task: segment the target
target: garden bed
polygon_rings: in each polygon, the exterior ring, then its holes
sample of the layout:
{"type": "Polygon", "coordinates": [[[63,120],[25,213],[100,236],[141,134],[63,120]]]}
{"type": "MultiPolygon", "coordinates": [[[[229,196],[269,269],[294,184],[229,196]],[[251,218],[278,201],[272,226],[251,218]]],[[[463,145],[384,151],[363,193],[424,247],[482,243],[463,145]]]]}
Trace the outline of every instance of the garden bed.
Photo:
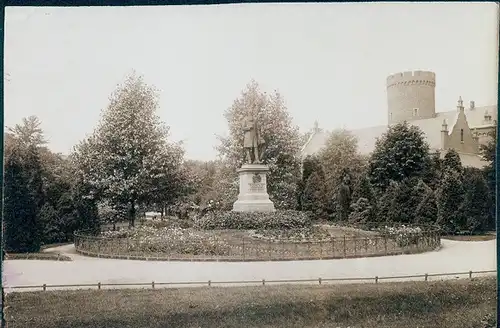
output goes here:
{"type": "Polygon", "coordinates": [[[158,228],[154,224],[120,231],[110,231],[101,233],[100,237],[94,237],[81,234],[75,234],[75,244],[77,251],[84,255],[106,257],[163,260],[198,260],[237,261],[321,259],[364,257],[416,253],[434,250],[440,246],[440,239],[438,233],[428,234],[420,232],[410,238],[401,238],[401,229],[389,230],[384,232],[364,231],[356,228],[324,225],[319,226],[291,227],[287,229],[214,229],[202,230],[194,228],[183,229],[178,227],[173,227],[173,223],[163,222],[166,227],[158,228]]]}

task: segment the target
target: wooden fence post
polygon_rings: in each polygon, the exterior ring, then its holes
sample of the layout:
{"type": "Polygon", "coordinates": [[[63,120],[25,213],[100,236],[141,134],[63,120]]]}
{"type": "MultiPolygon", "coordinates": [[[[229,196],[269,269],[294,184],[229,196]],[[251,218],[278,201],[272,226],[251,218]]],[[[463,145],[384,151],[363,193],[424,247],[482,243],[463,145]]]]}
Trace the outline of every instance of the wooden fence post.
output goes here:
{"type": "Polygon", "coordinates": [[[388,251],[387,253],[387,236],[384,236],[384,245],[385,253],[387,256],[388,251]]]}
{"type": "Polygon", "coordinates": [[[472,273],[474,272],[470,271],[469,272],[469,279],[472,279],[472,273]]]}
{"type": "Polygon", "coordinates": [[[319,278],[318,279],[320,286],[322,283],[322,278],[321,277],[319,278]]]}
{"type": "Polygon", "coordinates": [[[211,280],[208,281],[208,285],[210,288],[211,284],[211,280]]]}
{"type": "Polygon", "coordinates": [[[262,285],[265,285],[265,279],[262,279],[262,285]]]}
{"type": "Polygon", "coordinates": [[[244,261],[246,257],[245,256],[245,237],[243,237],[242,240],[242,253],[243,259],[244,261]]]}
{"type": "Polygon", "coordinates": [[[332,242],[332,257],[335,257],[335,237],[332,236],[331,240],[332,242]]]}
{"type": "Polygon", "coordinates": [[[375,283],[377,284],[379,279],[377,275],[375,278],[375,283]]]}
{"type": "Polygon", "coordinates": [[[428,281],[428,275],[426,272],[425,277],[425,281],[428,281]]]}
{"type": "Polygon", "coordinates": [[[46,291],[46,284],[43,284],[42,289],[43,287],[43,291],[46,291]]]}
{"type": "Polygon", "coordinates": [[[99,283],[97,284],[99,291],[101,288],[101,282],[97,282],[99,283]]]}
{"type": "Polygon", "coordinates": [[[346,237],[344,234],[343,239],[343,247],[344,259],[346,256],[346,237]]]}
{"type": "Polygon", "coordinates": [[[155,289],[155,283],[156,282],[152,281],[152,289],[155,289]]]}

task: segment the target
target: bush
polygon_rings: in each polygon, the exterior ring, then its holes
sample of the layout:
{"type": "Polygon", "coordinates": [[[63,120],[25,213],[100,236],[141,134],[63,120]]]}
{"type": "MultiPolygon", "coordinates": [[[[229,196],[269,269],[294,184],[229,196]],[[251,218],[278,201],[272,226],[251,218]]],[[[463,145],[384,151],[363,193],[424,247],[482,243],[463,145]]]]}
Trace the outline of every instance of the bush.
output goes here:
{"type": "Polygon", "coordinates": [[[331,234],[325,229],[321,227],[315,226],[300,228],[282,229],[278,229],[266,230],[262,229],[256,230],[252,237],[259,239],[269,240],[274,241],[290,241],[294,242],[309,241],[319,241],[330,240],[331,234]]]}
{"type": "Polygon", "coordinates": [[[363,223],[371,221],[374,221],[375,217],[375,211],[372,205],[368,199],[361,197],[356,202],[351,205],[351,212],[349,215],[349,221],[352,223],[363,223]]]}
{"type": "Polygon", "coordinates": [[[230,211],[224,212],[209,212],[195,221],[195,227],[208,230],[213,229],[285,229],[306,227],[311,225],[311,217],[306,213],[297,211],[290,210],[286,211],[266,212],[234,212],[230,211]]]}
{"type": "Polygon", "coordinates": [[[382,236],[385,236],[395,241],[399,247],[405,247],[418,244],[418,241],[423,234],[422,228],[418,227],[412,227],[403,225],[399,227],[387,227],[387,226],[383,228],[379,231],[382,236]]]}

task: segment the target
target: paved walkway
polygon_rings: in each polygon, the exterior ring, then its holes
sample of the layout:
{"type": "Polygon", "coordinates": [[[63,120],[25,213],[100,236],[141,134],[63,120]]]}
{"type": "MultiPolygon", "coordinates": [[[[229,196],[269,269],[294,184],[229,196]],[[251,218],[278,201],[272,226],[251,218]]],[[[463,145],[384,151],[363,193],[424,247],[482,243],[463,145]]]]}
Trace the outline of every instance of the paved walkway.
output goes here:
{"type": "MultiPolygon", "coordinates": [[[[302,279],[367,277],[367,278],[411,275],[475,271],[496,270],[496,240],[472,242],[442,240],[442,248],[438,251],[420,254],[350,259],[299,261],[271,262],[170,262],[104,259],[86,257],[76,254],[73,244],[45,250],[59,252],[72,258],[72,262],[39,260],[8,260],[4,262],[3,282],[7,292],[11,292],[8,286],[38,285],[97,284],[97,282],[106,283],[135,283],[160,282],[229,281],[302,279]]],[[[21,289],[17,291],[27,291],[27,289],[21,289]]],[[[72,289],[68,287],[60,289],[72,289]]]]}

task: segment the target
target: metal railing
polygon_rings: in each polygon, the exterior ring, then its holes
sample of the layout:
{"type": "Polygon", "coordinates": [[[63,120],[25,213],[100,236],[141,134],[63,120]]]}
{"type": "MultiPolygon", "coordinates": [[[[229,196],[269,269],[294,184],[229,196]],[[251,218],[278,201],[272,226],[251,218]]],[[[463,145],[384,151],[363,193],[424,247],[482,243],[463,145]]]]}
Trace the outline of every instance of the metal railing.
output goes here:
{"type": "Polygon", "coordinates": [[[320,285],[331,282],[341,282],[354,283],[358,282],[373,283],[378,283],[384,280],[408,280],[415,281],[415,278],[422,278],[424,282],[430,281],[430,278],[434,278],[454,276],[465,276],[471,280],[474,275],[482,275],[496,273],[498,270],[471,271],[464,272],[442,273],[437,273],[413,275],[392,276],[378,277],[380,276],[370,277],[332,278],[300,279],[270,280],[263,279],[259,280],[225,281],[214,281],[210,280],[206,281],[163,282],[154,282],[156,281],[141,283],[104,283],[70,284],[50,285],[46,284],[40,285],[10,286],[3,287],[7,290],[26,289],[36,289],[40,288],[45,291],[50,288],[67,288],[69,287],[80,288],[84,287],[91,288],[103,289],[103,287],[150,287],[153,289],[160,286],[168,287],[185,286],[206,286],[210,287],[216,285],[260,285],[300,283],[317,283],[320,285]]]}
{"type": "Polygon", "coordinates": [[[83,255],[95,257],[155,261],[269,261],[302,260],[336,259],[420,253],[437,249],[441,244],[440,232],[436,230],[428,230],[411,237],[411,242],[402,243],[399,239],[385,235],[375,235],[368,237],[331,237],[325,240],[307,241],[276,241],[246,237],[233,238],[226,244],[216,245],[212,248],[202,246],[203,241],[191,242],[187,240],[182,242],[182,249],[197,249],[197,252],[180,251],[179,249],[141,249],[137,242],[127,238],[95,236],[82,232],[75,232],[74,237],[74,243],[77,252],[83,255]],[[212,253],[206,250],[211,249],[212,253]]]}

